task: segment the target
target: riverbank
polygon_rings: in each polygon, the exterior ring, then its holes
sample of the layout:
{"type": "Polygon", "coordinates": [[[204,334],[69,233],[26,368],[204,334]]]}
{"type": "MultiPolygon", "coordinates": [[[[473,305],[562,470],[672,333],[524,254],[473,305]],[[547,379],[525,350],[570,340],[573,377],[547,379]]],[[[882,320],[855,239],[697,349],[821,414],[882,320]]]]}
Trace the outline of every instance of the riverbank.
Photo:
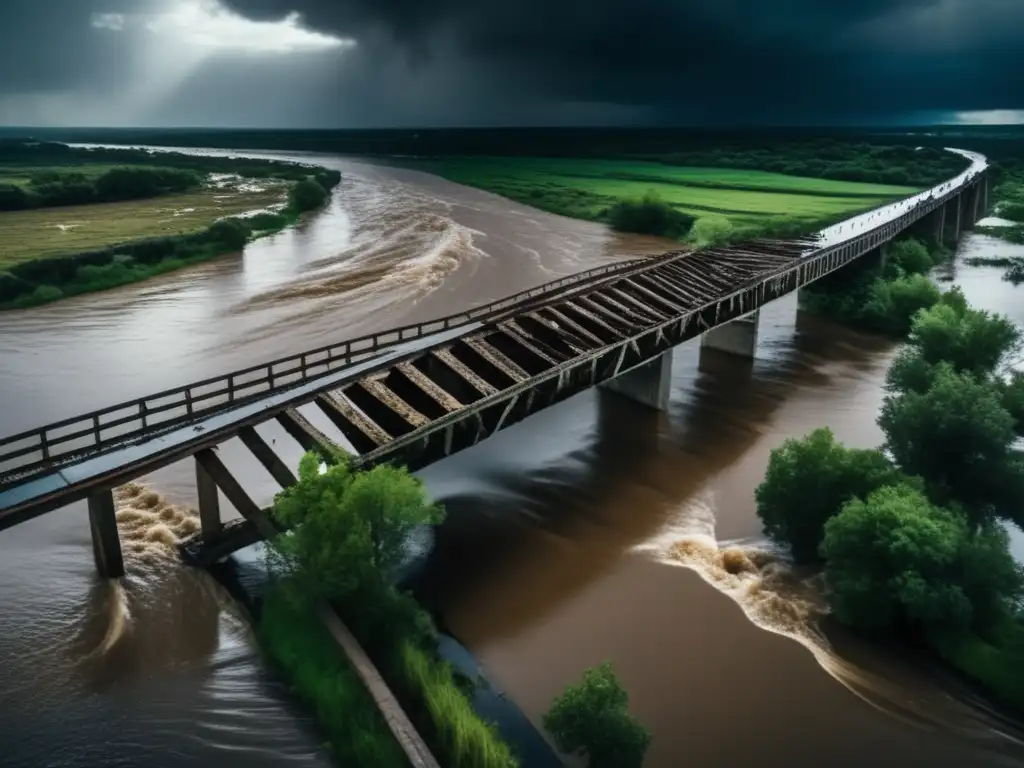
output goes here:
{"type": "Polygon", "coordinates": [[[322,207],[341,178],[337,171],[277,162],[125,150],[72,148],[61,145],[26,145],[19,155],[13,142],[0,147],[0,201],[8,204],[0,214],[0,310],[29,307],[144,280],[240,251],[247,243],[294,225],[304,213],[322,207]],[[257,178],[210,171],[239,170],[261,177],[257,178]],[[96,204],[72,204],[97,198],[106,202],[96,204]],[[156,161],[179,167],[155,167],[156,161]],[[201,186],[185,194],[167,194],[201,186]],[[135,165],[110,166],[119,160],[135,165]],[[4,190],[21,195],[1,197],[4,190]]]}
{"type": "Polygon", "coordinates": [[[869,637],[913,639],[931,647],[938,656],[999,703],[1024,716],[1024,617],[1018,605],[1024,590],[1024,571],[1011,557],[1008,538],[996,521],[1020,522],[1024,470],[1011,447],[1022,428],[1013,382],[1003,370],[1021,348],[1021,329],[1003,317],[973,310],[955,287],[943,295],[924,275],[949,257],[943,248],[905,239],[890,246],[886,265],[846,270],[814,287],[804,306],[869,330],[908,339],[887,375],[887,394],[879,416],[887,452],[847,450],[822,429],[773,451],[764,482],[757,489],[758,514],[772,539],[789,549],[798,564],[821,566],[831,609],[841,621],[869,637]],[[819,486],[810,498],[798,479],[809,473],[819,486]],[[935,446],[956,446],[951,453],[935,446]],[[960,456],[971,445],[972,456],[960,456]]]}

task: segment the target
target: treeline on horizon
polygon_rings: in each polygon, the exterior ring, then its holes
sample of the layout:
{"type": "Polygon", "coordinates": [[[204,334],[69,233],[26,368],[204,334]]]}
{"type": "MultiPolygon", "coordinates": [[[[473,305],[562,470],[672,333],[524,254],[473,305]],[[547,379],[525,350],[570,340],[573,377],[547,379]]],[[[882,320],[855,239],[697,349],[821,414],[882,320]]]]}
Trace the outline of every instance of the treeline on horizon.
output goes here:
{"type": "Polygon", "coordinates": [[[158,152],[128,148],[121,149],[72,147],[59,142],[41,142],[23,138],[0,140],[0,176],[5,167],[29,171],[29,183],[25,185],[0,182],[0,210],[15,210],[143,199],[169,194],[180,194],[199,188],[210,173],[227,173],[247,178],[274,179],[298,182],[312,175],[324,189],[332,189],[340,179],[340,172],[280,161],[244,158],[198,156],[175,152],[158,152]],[[90,165],[115,166],[98,175],[90,175],[74,169],[90,165]]]}

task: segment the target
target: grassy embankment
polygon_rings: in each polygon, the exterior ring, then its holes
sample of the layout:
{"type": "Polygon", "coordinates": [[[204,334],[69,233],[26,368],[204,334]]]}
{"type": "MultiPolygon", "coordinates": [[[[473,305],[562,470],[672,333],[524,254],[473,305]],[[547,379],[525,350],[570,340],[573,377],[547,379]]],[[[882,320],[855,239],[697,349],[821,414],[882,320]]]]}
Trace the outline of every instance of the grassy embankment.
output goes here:
{"type": "Polygon", "coordinates": [[[268,235],[296,222],[303,213],[321,206],[341,177],[337,172],[277,162],[110,150],[42,149],[0,145],[0,212],[0,309],[33,306],[67,297],[135,282],[240,250],[250,238],[268,235]],[[130,165],[111,165],[123,157],[130,165]],[[73,204],[81,200],[98,201],[83,205],[73,204]]]}
{"type": "Polygon", "coordinates": [[[456,182],[484,189],[553,213],[586,220],[609,222],[617,203],[652,198],[686,217],[694,225],[688,239],[701,243],[737,240],[764,234],[787,235],[811,231],[854,214],[915,193],[919,188],[792,176],[756,170],[689,167],[638,160],[466,157],[438,159],[420,162],[417,166],[456,182]]]}
{"type": "MultiPolygon", "coordinates": [[[[457,675],[439,655],[437,632],[428,613],[390,581],[393,570],[406,559],[405,542],[415,527],[440,523],[444,512],[428,500],[421,482],[402,469],[385,465],[368,471],[350,470],[345,457],[333,457],[322,473],[320,457],[308,453],[299,465],[299,482],[278,495],[272,511],[276,522],[291,533],[276,537],[269,563],[276,578],[270,594],[271,611],[260,616],[260,633],[270,656],[285,669],[296,691],[314,706],[325,727],[339,730],[332,738],[338,753],[363,740],[387,755],[378,733],[354,734],[334,702],[345,701],[358,708],[367,704],[348,692],[349,679],[339,672],[340,651],[300,655],[291,649],[307,645],[310,637],[326,637],[315,629],[318,600],[327,599],[374,662],[432,752],[446,768],[513,768],[517,762],[494,728],[475,713],[467,690],[473,683],[457,675]]],[[[362,712],[348,720],[353,724],[371,722],[362,712]]],[[[374,765],[378,763],[357,761],[347,764],[374,765]]]]}

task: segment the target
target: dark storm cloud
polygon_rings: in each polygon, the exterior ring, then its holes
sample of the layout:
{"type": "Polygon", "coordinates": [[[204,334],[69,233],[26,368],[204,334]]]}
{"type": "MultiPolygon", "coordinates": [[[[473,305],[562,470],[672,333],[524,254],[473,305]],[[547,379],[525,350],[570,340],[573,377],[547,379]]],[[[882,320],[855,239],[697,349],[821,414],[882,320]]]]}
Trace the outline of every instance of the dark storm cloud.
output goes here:
{"type": "Polygon", "coordinates": [[[667,120],[733,118],[871,114],[928,109],[975,109],[1024,107],[1024,82],[1016,76],[1014,60],[1024,48],[1024,3],[1019,0],[703,0],[513,0],[226,0],[226,4],[253,18],[273,18],[298,10],[309,27],[378,40],[377,56],[406,55],[415,67],[429,68],[432,61],[457,59],[489,79],[497,90],[509,88],[555,102],[604,102],[655,107],[667,120]]]}
{"type": "Polygon", "coordinates": [[[94,14],[101,13],[133,15],[157,8],[155,0],[0,0],[0,93],[31,93],[72,90],[81,86],[118,80],[124,77],[138,39],[125,35],[106,35],[91,26],[94,14]]]}
{"type": "MultiPolygon", "coordinates": [[[[220,0],[221,4],[251,19],[273,20],[299,11],[306,27],[358,40],[355,50],[241,61],[226,55],[208,62],[143,112],[127,109],[111,121],[169,121],[176,124],[332,126],[642,122],[661,123],[875,119],[929,110],[1016,109],[1024,108],[1024,81],[1016,76],[1016,61],[1024,47],[1024,0],[480,0],[220,0]]],[[[94,14],[142,14],[170,7],[184,0],[0,0],[0,121],[47,96],[57,120],[71,119],[90,94],[124,94],[149,74],[139,68],[149,42],[139,26],[118,31],[93,27],[94,14]]]]}

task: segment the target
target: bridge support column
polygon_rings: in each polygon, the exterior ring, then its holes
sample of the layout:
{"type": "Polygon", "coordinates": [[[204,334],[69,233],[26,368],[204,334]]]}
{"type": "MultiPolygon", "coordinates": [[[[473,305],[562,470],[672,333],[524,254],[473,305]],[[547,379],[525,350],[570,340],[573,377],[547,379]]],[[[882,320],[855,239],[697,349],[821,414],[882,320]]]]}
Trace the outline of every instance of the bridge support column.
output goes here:
{"type": "Polygon", "coordinates": [[[954,223],[952,242],[954,246],[959,242],[961,234],[962,216],[962,194],[955,197],[951,202],[954,208],[954,215],[953,219],[954,223]]]}
{"type": "Polygon", "coordinates": [[[602,384],[602,388],[628,398],[642,404],[660,411],[667,411],[671,388],[671,374],[672,350],[668,350],[652,360],[602,384]]]}
{"type": "Polygon", "coordinates": [[[750,314],[714,328],[706,332],[701,338],[701,350],[709,349],[749,358],[754,358],[756,351],[759,323],[759,310],[750,314]]]}
{"type": "Polygon", "coordinates": [[[876,268],[880,271],[884,271],[888,263],[890,242],[887,241],[882,243],[873,251],[869,255],[875,262],[876,268]]]}
{"type": "Polygon", "coordinates": [[[934,227],[935,225],[934,236],[935,242],[940,246],[945,246],[945,240],[946,210],[946,205],[942,205],[935,211],[931,214],[934,220],[934,227]]]}
{"type": "Polygon", "coordinates": [[[125,571],[116,520],[116,514],[112,490],[105,489],[88,496],[88,510],[94,557],[98,573],[103,578],[118,578],[124,576],[125,571]]]}
{"type": "Polygon", "coordinates": [[[220,534],[222,527],[219,505],[218,487],[213,478],[197,458],[195,464],[201,531],[204,542],[210,542],[220,534]]]}

